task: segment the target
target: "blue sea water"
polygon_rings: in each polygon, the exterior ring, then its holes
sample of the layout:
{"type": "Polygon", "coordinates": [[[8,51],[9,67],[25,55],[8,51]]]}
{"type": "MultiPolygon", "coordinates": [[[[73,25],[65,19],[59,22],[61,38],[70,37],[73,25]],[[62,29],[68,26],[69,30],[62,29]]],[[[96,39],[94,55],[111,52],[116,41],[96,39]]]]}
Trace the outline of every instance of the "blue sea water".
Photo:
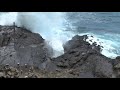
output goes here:
{"type": "Polygon", "coordinates": [[[115,57],[120,55],[120,12],[72,12],[68,13],[68,18],[67,16],[69,24],[72,25],[72,29],[71,30],[77,34],[79,33],[80,34],[91,34],[95,36],[95,37],[99,39],[99,41],[103,42],[104,49],[102,53],[107,56],[112,58],[116,58],[115,57]]]}
{"type": "MultiPolygon", "coordinates": [[[[0,15],[0,25],[9,25],[13,23],[14,21],[19,25],[25,26],[26,27],[37,33],[40,33],[45,39],[49,41],[50,44],[56,51],[61,52],[63,53],[63,49],[62,44],[69,40],[70,39],[76,34],[83,35],[85,34],[92,35],[95,37],[91,40],[96,41],[96,42],[104,47],[102,53],[104,55],[111,58],[115,58],[115,57],[120,55],[120,12],[38,12],[31,12],[27,13],[23,12],[22,15],[19,11],[19,13],[15,12],[1,12],[0,15]]],[[[57,54],[56,56],[58,56],[57,54]]]]}

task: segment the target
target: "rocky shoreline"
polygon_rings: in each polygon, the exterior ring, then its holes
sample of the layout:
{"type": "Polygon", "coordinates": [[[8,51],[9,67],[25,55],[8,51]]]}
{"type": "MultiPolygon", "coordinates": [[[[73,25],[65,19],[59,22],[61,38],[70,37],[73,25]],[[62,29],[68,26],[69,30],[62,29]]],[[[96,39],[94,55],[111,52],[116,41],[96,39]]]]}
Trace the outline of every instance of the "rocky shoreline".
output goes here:
{"type": "Polygon", "coordinates": [[[34,33],[24,28],[19,27],[15,26],[0,26],[0,77],[3,78],[119,78],[120,76],[120,57],[116,57],[116,59],[111,59],[101,54],[101,46],[97,46],[94,42],[91,46],[87,41],[86,43],[87,35],[79,36],[77,35],[75,36],[63,46],[64,50],[64,54],[55,58],[52,58],[53,52],[52,47],[48,46],[42,36],[36,33],[34,33]]]}

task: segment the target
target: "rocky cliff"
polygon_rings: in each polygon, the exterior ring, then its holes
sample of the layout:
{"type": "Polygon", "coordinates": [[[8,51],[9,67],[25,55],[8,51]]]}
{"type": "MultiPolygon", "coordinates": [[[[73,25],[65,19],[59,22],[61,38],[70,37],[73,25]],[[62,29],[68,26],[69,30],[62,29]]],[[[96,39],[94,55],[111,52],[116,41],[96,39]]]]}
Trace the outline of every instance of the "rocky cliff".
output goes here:
{"type": "Polygon", "coordinates": [[[36,33],[34,33],[24,28],[22,28],[15,26],[0,26],[0,77],[11,77],[15,78],[16,77],[27,77],[31,78],[36,77],[40,78],[43,77],[48,77],[77,78],[109,78],[118,77],[120,76],[119,71],[120,73],[120,59],[118,56],[115,60],[108,58],[100,53],[101,51],[101,47],[96,45],[95,43],[91,45],[87,42],[86,43],[87,35],[79,36],[78,35],[74,36],[71,40],[67,42],[63,45],[65,54],[55,58],[52,58],[52,53],[53,55],[52,48],[48,45],[47,45],[45,41],[42,37],[42,36],[36,33]]]}
{"type": "MultiPolygon", "coordinates": [[[[4,65],[9,64],[11,66],[17,66],[18,62],[21,66],[28,65],[32,65],[38,67],[39,67],[40,64],[47,60],[48,57],[50,57],[50,54],[48,53],[50,49],[48,49],[44,39],[38,34],[34,33],[33,33],[30,31],[23,28],[18,27],[14,26],[0,26],[0,65],[4,65]]],[[[52,55],[52,52],[51,53],[52,55]]]]}

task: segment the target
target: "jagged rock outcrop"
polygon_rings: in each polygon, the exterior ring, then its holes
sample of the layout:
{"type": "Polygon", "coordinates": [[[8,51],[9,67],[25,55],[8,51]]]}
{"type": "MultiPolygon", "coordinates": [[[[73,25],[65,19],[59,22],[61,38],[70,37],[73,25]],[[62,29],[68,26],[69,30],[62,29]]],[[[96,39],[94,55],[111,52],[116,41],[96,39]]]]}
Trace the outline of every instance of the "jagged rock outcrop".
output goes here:
{"type": "MultiPolygon", "coordinates": [[[[100,53],[102,51],[101,50],[100,46],[96,46],[95,42],[91,45],[87,42],[86,41],[87,37],[88,39],[87,35],[79,36],[77,35],[75,36],[63,46],[64,48],[64,54],[60,56],[55,58],[51,58],[52,54],[53,54],[52,49],[39,34],[34,33],[26,29],[14,26],[0,26],[0,66],[2,66],[2,64],[4,69],[4,65],[5,65],[15,67],[17,67],[19,63],[19,65],[24,67],[25,66],[26,68],[26,65],[31,67],[37,67],[42,70],[46,72],[46,78],[49,74],[51,75],[58,75],[55,77],[68,77],[87,78],[112,78],[114,73],[115,77],[119,77],[120,76],[119,71],[120,73],[119,67],[120,69],[120,58],[118,57],[113,61],[112,59],[108,58],[100,53]],[[51,74],[49,73],[53,72],[55,73],[51,74]]],[[[10,68],[6,74],[5,75],[6,69],[2,71],[0,71],[0,77],[6,76],[13,77],[20,77],[21,70],[17,69],[19,70],[14,71],[10,68]]],[[[26,75],[30,75],[27,77],[38,77],[33,72],[29,74],[26,75]]],[[[22,69],[25,70],[24,68],[22,69]]]]}
{"type": "Polygon", "coordinates": [[[113,70],[112,67],[112,63],[109,61],[112,60],[104,56],[100,53],[100,46],[91,45],[87,42],[84,40],[88,38],[87,37],[86,35],[84,36],[78,36],[78,35],[74,37],[73,36],[72,40],[68,41],[64,46],[65,54],[54,59],[54,63],[60,68],[65,68],[63,69],[68,68],[77,69],[77,73],[79,70],[79,77],[83,77],[83,76],[88,78],[95,77],[108,77],[108,78],[112,77],[113,70]]]}
{"type": "Polygon", "coordinates": [[[18,62],[22,66],[27,65],[31,65],[39,67],[40,64],[47,60],[50,56],[51,53],[52,55],[52,50],[50,54],[49,55],[49,50],[47,45],[46,45],[45,41],[39,34],[33,33],[30,31],[23,28],[18,27],[14,26],[0,26],[0,65],[10,64],[8,65],[12,66],[16,66],[18,62]]]}
{"type": "Polygon", "coordinates": [[[116,57],[116,58],[112,60],[113,65],[114,73],[113,73],[115,77],[120,78],[120,56],[116,57]]]}

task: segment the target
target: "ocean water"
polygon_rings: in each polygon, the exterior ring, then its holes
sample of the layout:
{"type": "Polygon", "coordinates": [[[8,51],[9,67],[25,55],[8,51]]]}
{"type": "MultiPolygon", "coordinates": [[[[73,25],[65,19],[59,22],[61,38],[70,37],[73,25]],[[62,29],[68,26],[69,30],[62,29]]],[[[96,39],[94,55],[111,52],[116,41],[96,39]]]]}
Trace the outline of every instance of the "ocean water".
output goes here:
{"type": "Polygon", "coordinates": [[[45,38],[47,43],[53,47],[54,51],[54,55],[55,57],[60,55],[64,53],[63,47],[62,46],[65,42],[69,40],[75,35],[82,35],[86,34],[89,36],[93,35],[95,37],[93,38],[89,37],[88,42],[91,43],[89,40],[96,41],[98,45],[104,46],[103,47],[103,49],[101,53],[106,56],[112,58],[114,58],[120,55],[120,16],[120,12],[26,12],[1,12],[0,15],[0,25],[12,25],[14,21],[19,26],[23,26],[36,33],[40,33],[41,34],[43,38],[45,38]]]}
{"type": "Polygon", "coordinates": [[[98,44],[104,47],[102,53],[103,54],[108,57],[112,58],[116,58],[115,57],[120,55],[120,38],[119,40],[120,36],[120,12],[81,12],[83,13],[79,12],[72,12],[68,13],[68,21],[70,25],[71,27],[72,25],[72,29],[71,30],[77,34],[84,35],[82,34],[87,34],[95,36],[93,37],[95,38],[91,40],[96,41],[97,41],[98,44]]]}

